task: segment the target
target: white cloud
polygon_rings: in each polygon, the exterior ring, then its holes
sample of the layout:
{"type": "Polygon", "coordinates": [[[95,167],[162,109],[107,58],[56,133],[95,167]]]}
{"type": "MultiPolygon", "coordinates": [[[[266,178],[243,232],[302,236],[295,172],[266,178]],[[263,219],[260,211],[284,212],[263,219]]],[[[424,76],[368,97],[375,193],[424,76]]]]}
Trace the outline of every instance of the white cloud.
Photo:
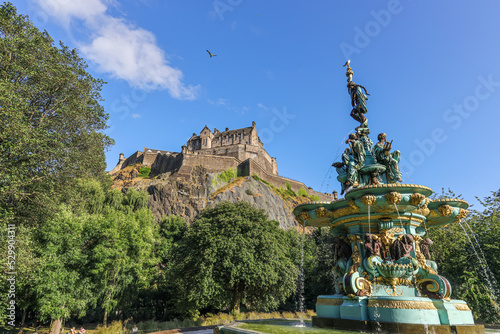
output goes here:
{"type": "Polygon", "coordinates": [[[108,7],[100,0],[87,0],[83,1],[65,0],[33,0],[47,14],[54,17],[62,23],[67,28],[69,28],[70,23],[73,18],[92,22],[95,17],[104,15],[108,7]]]}
{"type": "Polygon", "coordinates": [[[257,103],[257,106],[265,110],[269,110],[269,108],[265,106],[261,103],[257,103]]]}
{"type": "Polygon", "coordinates": [[[139,114],[135,113],[131,115],[133,119],[134,118],[135,119],[143,117],[139,114]]]}
{"type": "Polygon", "coordinates": [[[169,65],[164,52],[158,45],[154,34],[142,28],[134,27],[122,19],[113,17],[106,13],[107,9],[106,2],[111,4],[113,0],[34,0],[46,13],[55,17],[69,30],[71,26],[71,20],[76,19],[83,21],[86,28],[90,30],[91,41],[79,41],[81,50],[85,58],[97,64],[99,71],[106,73],[115,78],[126,80],[130,86],[147,90],[164,89],[168,90],[171,96],[177,99],[184,99],[191,100],[196,98],[199,86],[186,85],[182,82],[183,76],[182,71],[169,65]]]}

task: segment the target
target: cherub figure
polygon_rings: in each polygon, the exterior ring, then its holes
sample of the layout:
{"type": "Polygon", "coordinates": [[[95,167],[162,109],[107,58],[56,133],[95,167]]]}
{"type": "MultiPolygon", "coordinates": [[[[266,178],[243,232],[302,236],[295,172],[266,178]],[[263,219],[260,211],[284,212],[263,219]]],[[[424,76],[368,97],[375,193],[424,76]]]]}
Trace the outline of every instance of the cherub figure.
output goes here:
{"type": "Polygon", "coordinates": [[[364,246],[365,248],[365,257],[368,258],[373,255],[377,255],[383,259],[385,259],[385,251],[384,246],[382,242],[378,236],[373,234],[367,233],[365,236],[364,246]]]}
{"type": "Polygon", "coordinates": [[[433,243],[433,241],[429,238],[425,238],[420,244],[420,249],[421,253],[425,256],[426,259],[430,259],[431,258],[430,251],[430,247],[433,243]]]}
{"type": "Polygon", "coordinates": [[[394,241],[390,248],[391,257],[396,261],[404,257],[410,257],[411,255],[410,253],[414,250],[414,246],[413,245],[414,239],[412,235],[410,234],[404,234],[406,235],[401,235],[398,239],[394,241]]]}
{"type": "Polygon", "coordinates": [[[340,258],[347,260],[347,259],[351,257],[352,253],[352,250],[349,244],[347,243],[339,237],[335,237],[333,241],[333,248],[336,260],[340,258]]]}
{"type": "Polygon", "coordinates": [[[402,174],[399,169],[398,165],[400,161],[400,151],[397,150],[391,153],[392,145],[392,141],[387,143],[386,134],[381,132],[378,136],[379,142],[374,146],[373,150],[373,154],[378,163],[382,164],[386,166],[387,178],[388,183],[402,182],[401,178],[402,174]]]}

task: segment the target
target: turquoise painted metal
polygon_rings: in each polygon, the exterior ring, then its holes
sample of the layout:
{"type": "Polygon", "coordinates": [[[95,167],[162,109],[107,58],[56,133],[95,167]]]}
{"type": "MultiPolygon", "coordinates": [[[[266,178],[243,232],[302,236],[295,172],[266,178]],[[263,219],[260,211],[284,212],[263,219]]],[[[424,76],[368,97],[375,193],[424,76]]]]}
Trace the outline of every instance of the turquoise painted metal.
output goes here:
{"type": "Polygon", "coordinates": [[[426,227],[439,226],[458,222],[468,214],[468,203],[459,199],[430,200],[431,189],[422,185],[402,183],[398,164],[400,151],[392,151],[392,142],[387,142],[385,134],[379,134],[377,138],[379,142],[373,146],[366,116],[366,95],[359,96],[360,86],[352,82],[352,71],[347,62],[348,88],[354,107],[350,115],[361,123],[346,142],[348,146],[344,152],[341,162],[334,163],[342,189],[343,198],[330,202],[312,202],[299,205],[293,211],[300,223],[306,226],[329,227],[335,236],[334,252],[337,259],[335,285],[336,295],[317,297],[316,311],[318,318],[375,322],[429,325],[468,326],[477,330],[470,309],[464,301],[451,299],[452,289],[447,279],[439,274],[436,263],[431,260],[429,251],[432,241],[426,237],[426,227]]]}

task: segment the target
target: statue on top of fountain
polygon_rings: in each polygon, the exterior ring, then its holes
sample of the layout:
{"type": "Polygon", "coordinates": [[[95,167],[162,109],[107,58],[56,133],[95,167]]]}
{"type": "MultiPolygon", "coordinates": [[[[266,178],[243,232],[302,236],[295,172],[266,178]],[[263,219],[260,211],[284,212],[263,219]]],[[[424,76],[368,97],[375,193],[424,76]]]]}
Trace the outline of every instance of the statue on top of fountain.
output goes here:
{"type": "Polygon", "coordinates": [[[353,108],[351,111],[350,116],[352,117],[360,123],[360,127],[368,128],[368,121],[364,114],[367,113],[366,101],[368,100],[367,96],[369,96],[365,87],[361,85],[356,84],[352,79],[353,72],[350,66],[350,60],[348,60],[344,66],[347,66],[346,74],[348,83],[347,86],[349,94],[351,98],[351,104],[353,108]]]}
{"type": "Polygon", "coordinates": [[[370,130],[368,126],[368,121],[365,115],[367,111],[366,103],[368,94],[365,87],[355,84],[352,79],[353,73],[351,66],[349,59],[344,66],[347,66],[346,74],[348,83],[347,86],[353,108],[349,115],[359,122],[359,126],[355,128],[355,133],[350,135],[346,142],[349,146],[342,155],[342,162],[335,162],[332,166],[336,167],[338,174],[337,180],[341,183],[342,187],[341,195],[353,188],[373,184],[402,182],[401,177],[402,175],[399,169],[400,155],[400,151],[395,151],[391,153],[392,145],[392,141],[388,143],[386,134],[382,133],[378,135],[378,143],[373,147],[373,141],[369,138],[370,130]]]}
{"type": "Polygon", "coordinates": [[[398,150],[390,153],[392,146],[392,141],[387,143],[386,134],[384,133],[380,133],[377,139],[380,141],[373,147],[373,153],[376,161],[382,164],[386,167],[387,179],[388,183],[402,182],[401,178],[402,174],[399,169],[398,165],[400,161],[400,151],[398,150]]]}

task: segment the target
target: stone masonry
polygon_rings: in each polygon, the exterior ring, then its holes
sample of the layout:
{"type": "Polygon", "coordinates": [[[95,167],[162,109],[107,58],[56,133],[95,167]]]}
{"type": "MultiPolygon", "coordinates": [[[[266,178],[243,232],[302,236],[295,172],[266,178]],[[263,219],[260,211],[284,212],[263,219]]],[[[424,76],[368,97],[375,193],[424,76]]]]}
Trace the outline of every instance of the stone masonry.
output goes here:
{"type": "Polygon", "coordinates": [[[182,148],[180,152],[175,152],[146,148],[133,154],[126,159],[122,152],[119,157],[119,161],[115,168],[108,173],[113,174],[128,166],[140,164],[151,168],[151,176],[167,173],[177,177],[188,178],[195,167],[202,166],[209,173],[218,173],[231,168],[237,170],[239,176],[249,176],[256,174],[262,179],[277,187],[285,188],[287,182],[296,193],[301,188],[306,189],[309,195],[317,195],[322,201],[330,201],[334,199],[333,195],[316,192],[301,182],[279,176],[276,158],[270,156],[265,150],[261,141],[257,134],[256,123],[252,122],[252,127],[233,130],[226,128],[223,132],[215,128],[213,132],[205,125],[198,136],[195,132],[182,148]]]}

